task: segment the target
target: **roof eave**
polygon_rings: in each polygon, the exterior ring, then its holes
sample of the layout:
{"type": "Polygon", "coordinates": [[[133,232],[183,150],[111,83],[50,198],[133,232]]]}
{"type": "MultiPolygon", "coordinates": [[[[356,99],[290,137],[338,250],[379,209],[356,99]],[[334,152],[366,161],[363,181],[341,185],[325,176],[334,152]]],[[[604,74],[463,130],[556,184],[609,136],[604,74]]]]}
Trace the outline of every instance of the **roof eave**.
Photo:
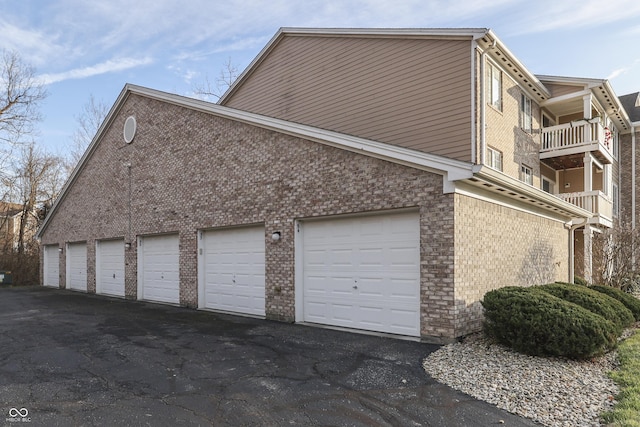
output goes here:
{"type": "Polygon", "coordinates": [[[108,115],[74,170],[64,185],[43,223],[36,233],[36,237],[40,238],[46,229],[57,208],[66,196],[68,190],[73,184],[105,131],[129,95],[134,94],[219,116],[225,118],[336,147],[350,151],[428,171],[442,175],[449,181],[467,178],[472,176],[472,167],[470,163],[366,139],[260,115],[219,105],[196,99],[168,93],[135,85],[126,84],[108,115]]]}
{"type": "Polygon", "coordinates": [[[512,63],[519,73],[522,73],[523,77],[517,79],[523,84],[527,90],[531,92],[533,90],[539,101],[547,99],[551,97],[551,94],[538,77],[527,68],[508,48],[495,34],[492,30],[488,30],[485,37],[479,40],[485,42],[483,48],[486,49],[494,43],[496,48],[506,59],[508,61],[512,63]]]}
{"type": "Polygon", "coordinates": [[[561,199],[538,188],[534,187],[514,178],[510,177],[487,166],[477,166],[474,170],[474,177],[467,181],[478,182],[484,187],[491,190],[496,190],[504,196],[527,203],[533,206],[558,213],[568,218],[590,218],[594,215],[588,211],[561,199]]]}
{"type": "Polygon", "coordinates": [[[119,110],[124,101],[130,92],[132,85],[126,84],[122,90],[97,131],[91,142],[67,179],[54,203],[49,211],[50,214],[46,216],[43,222],[37,230],[35,235],[36,239],[40,239],[42,233],[48,225],[49,220],[59,204],[66,194],[67,190],[75,181],[79,173],[87,159],[94,150],[97,143],[119,110]]]}

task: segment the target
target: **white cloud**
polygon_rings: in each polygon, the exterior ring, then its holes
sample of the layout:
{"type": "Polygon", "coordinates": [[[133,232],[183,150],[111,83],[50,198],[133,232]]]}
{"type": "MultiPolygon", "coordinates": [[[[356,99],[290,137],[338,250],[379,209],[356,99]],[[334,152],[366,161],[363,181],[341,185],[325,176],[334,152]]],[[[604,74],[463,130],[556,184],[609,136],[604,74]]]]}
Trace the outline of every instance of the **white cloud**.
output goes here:
{"type": "MultiPolygon", "coordinates": [[[[543,0],[535,3],[535,8],[529,3],[525,6],[522,2],[512,11],[513,15],[511,26],[515,34],[532,34],[558,30],[568,31],[585,28],[589,28],[609,25],[612,32],[618,29],[612,26],[612,23],[640,16],[640,3],[636,0],[610,0],[604,5],[601,0],[543,0]]],[[[584,43],[589,43],[588,37],[584,43]]],[[[598,36],[594,33],[594,37],[598,36]]]]}
{"type": "Polygon", "coordinates": [[[610,75],[606,77],[607,80],[611,80],[616,78],[617,77],[626,73],[630,70],[630,67],[626,67],[624,68],[620,68],[613,71],[610,75]]]}
{"type": "Polygon", "coordinates": [[[150,64],[154,61],[149,57],[140,59],[128,58],[121,58],[114,60],[109,60],[95,65],[82,68],[78,68],[60,73],[39,75],[39,77],[44,84],[50,84],[62,81],[74,79],[81,79],[97,75],[108,73],[121,71],[141,66],[150,64]]]}
{"type": "Polygon", "coordinates": [[[2,38],[0,38],[0,48],[18,51],[24,60],[37,66],[46,63],[48,56],[60,54],[61,50],[56,43],[57,38],[55,34],[46,34],[41,31],[28,29],[24,26],[19,27],[11,23],[4,20],[0,20],[0,34],[2,34],[2,38]]]}

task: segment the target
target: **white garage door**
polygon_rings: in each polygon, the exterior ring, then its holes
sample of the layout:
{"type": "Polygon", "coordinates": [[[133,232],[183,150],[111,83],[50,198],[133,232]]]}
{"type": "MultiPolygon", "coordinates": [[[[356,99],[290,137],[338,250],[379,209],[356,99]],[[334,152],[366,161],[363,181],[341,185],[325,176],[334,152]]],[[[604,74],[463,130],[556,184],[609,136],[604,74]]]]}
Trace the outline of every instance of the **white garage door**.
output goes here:
{"type": "Polygon", "coordinates": [[[57,245],[48,245],[44,247],[43,283],[44,286],[54,287],[59,288],[59,250],[57,245]]]}
{"type": "Polygon", "coordinates": [[[124,240],[110,240],[108,241],[101,241],[97,242],[96,251],[96,292],[100,294],[125,297],[124,264],[124,240]]]}
{"type": "Polygon", "coordinates": [[[202,253],[200,278],[201,282],[199,291],[201,295],[199,303],[200,307],[261,316],[265,316],[265,237],[264,226],[256,227],[209,231],[203,232],[201,244],[202,253]]]}
{"type": "Polygon", "coordinates": [[[86,243],[71,243],[67,245],[67,255],[66,259],[67,267],[67,273],[66,277],[67,283],[67,288],[74,290],[87,291],[87,254],[86,243]]]}
{"type": "Polygon", "coordinates": [[[172,235],[148,236],[140,238],[138,270],[139,268],[138,287],[138,298],[145,300],[179,304],[179,239],[178,234],[172,235]]]}
{"type": "Polygon", "coordinates": [[[417,213],[392,214],[316,221],[303,223],[303,321],[351,328],[414,336],[420,336],[420,244],[419,217],[417,213]]]}

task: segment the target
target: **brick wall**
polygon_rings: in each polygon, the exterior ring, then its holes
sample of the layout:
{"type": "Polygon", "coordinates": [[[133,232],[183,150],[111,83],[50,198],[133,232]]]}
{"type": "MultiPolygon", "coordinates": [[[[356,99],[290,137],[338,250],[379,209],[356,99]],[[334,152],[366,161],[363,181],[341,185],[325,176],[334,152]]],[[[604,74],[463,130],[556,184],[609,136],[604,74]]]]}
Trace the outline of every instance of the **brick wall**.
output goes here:
{"type": "MultiPolygon", "coordinates": [[[[532,98],[532,132],[524,131],[520,126],[520,107],[522,90],[506,73],[502,73],[502,82],[503,86],[502,95],[502,112],[487,103],[485,110],[486,114],[486,145],[502,152],[503,156],[503,172],[513,178],[520,179],[520,165],[524,164],[533,169],[533,186],[540,188],[540,163],[539,159],[540,143],[540,130],[541,126],[539,122],[540,108],[532,98]]],[[[485,163],[489,164],[488,154],[485,163]]]]}
{"type": "Polygon", "coordinates": [[[568,231],[561,222],[464,195],[455,195],[455,289],[456,337],[480,330],[482,319],[482,308],[479,302],[487,291],[509,285],[527,286],[568,280],[568,231]]]}
{"type": "MultiPolygon", "coordinates": [[[[177,231],[180,237],[180,304],[189,307],[197,307],[197,230],[245,224],[265,224],[266,270],[266,310],[268,318],[290,321],[294,320],[294,219],[414,207],[420,211],[421,241],[421,278],[422,335],[453,337],[455,318],[453,308],[453,195],[443,195],[441,176],[267,130],[131,94],[112,122],[60,204],[42,237],[43,244],[87,241],[88,292],[95,292],[95,244],[98,239],[123,238],[133,246],[125,254],[125,290],[127,298],[137,298],[137,236],[177,231]],[[138,129],[133,143],[125,144],[122,137],[124,121],[130,114],[136,117],[138,129]],[[275,244],[270,237],[276,229],[282,232],[282,240],[275,244]]],[[[65,252],[60,259],[61,285],[65,283],[65,252]]]]}
{"type": "MultiPolygon", "coordinates": [[[[619,187],[621,216],[624,221],[631,221],[633,196],[632,191],[633,181],[635,178],[635,197],[637,202],[640,201],[640,130],[636,134],[636,145],[635,162],[636,176],[632,177],[632,134],[626,134],[620,136],[620,182],[619,187]]],[[[640,209],[636,204],[636,224],[640,224],[640,209]]]]}

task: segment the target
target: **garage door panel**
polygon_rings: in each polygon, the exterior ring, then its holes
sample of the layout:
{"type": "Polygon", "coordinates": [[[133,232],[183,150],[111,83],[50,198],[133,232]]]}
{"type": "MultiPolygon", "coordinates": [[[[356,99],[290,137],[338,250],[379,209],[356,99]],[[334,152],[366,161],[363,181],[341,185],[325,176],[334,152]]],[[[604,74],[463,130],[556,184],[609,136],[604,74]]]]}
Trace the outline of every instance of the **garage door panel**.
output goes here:
{"type": "Polygon", "coordinates": [[[334,303],[330,305],[331,309],[332,317],[334,319],[338,322],[342,322],[342,324],[352,324],[354,321],[353,317],[354,313],[353,307],[350,304],[334,303]]]}
{"type": "Polygon", "coordinates": [[[44,277],[43,281],[44,286],[54,287],[59,288],[59,278],[60,274],[59,267],[60,262],[59,255],[59,250],[57,245],[48,245],[44,247],[44,277]]]}
{"type": "Polygon", "coordinates": [[[263,227],[249,227],[226,230],[215,230],[203,232],[202,243],[203,250],[202,267],[204,271],[202,289],[204,295],[203,307],[213,309],[256,315],[265,315],[265,235],[263,227]]]}
{"type": "Polygon", "coordinates": [[[97,247],[96,287],[98,293],[102,294],[122,297],[125,296],[124,263],[124,240],[112,240],[108,241],[98,241],[97,247]]]}
{"type": "Polygon", "coordinates": [[[402,279],[396,278],[391,281],[391,285],[388,289],[387,296],[393,300],[406,300],[415,301],[416,296],[415,287],[415,280],[411,279],[402,279]]]}
{"type": "Polygon", "coordinates": [[[305,223],[303,239],[303,317],[305,321],[377,331],[419,336],[420,284],[420,243],[419,216],[416,212],[365,217],[334,219],[305,223]]]}
{"type": "Polygon", "coordinates": [[[74,290],[87,291],[87,254],[86,243],[74,243],[67,245],[67,282],[68,288],[74,290]]]}
{"type": "Polygon", "coordinates": [[[139,298],[146,300],[176,304],[180,303],[179,280],[179,237],[176,233],[171,235],[151,236],[145,236],[140,239],[142,244],[140,248],[141,266],[139,266],[141,273],[140,293],[139,298]]]}
{"type": "Polygon", "coordinates": [[[312,301],[305,304],[305,318],[307,321],[319,323],[327,323],[327,319],[333,318],[332,317],[329,304],[325,302],[316,302],[312,301]]]}

